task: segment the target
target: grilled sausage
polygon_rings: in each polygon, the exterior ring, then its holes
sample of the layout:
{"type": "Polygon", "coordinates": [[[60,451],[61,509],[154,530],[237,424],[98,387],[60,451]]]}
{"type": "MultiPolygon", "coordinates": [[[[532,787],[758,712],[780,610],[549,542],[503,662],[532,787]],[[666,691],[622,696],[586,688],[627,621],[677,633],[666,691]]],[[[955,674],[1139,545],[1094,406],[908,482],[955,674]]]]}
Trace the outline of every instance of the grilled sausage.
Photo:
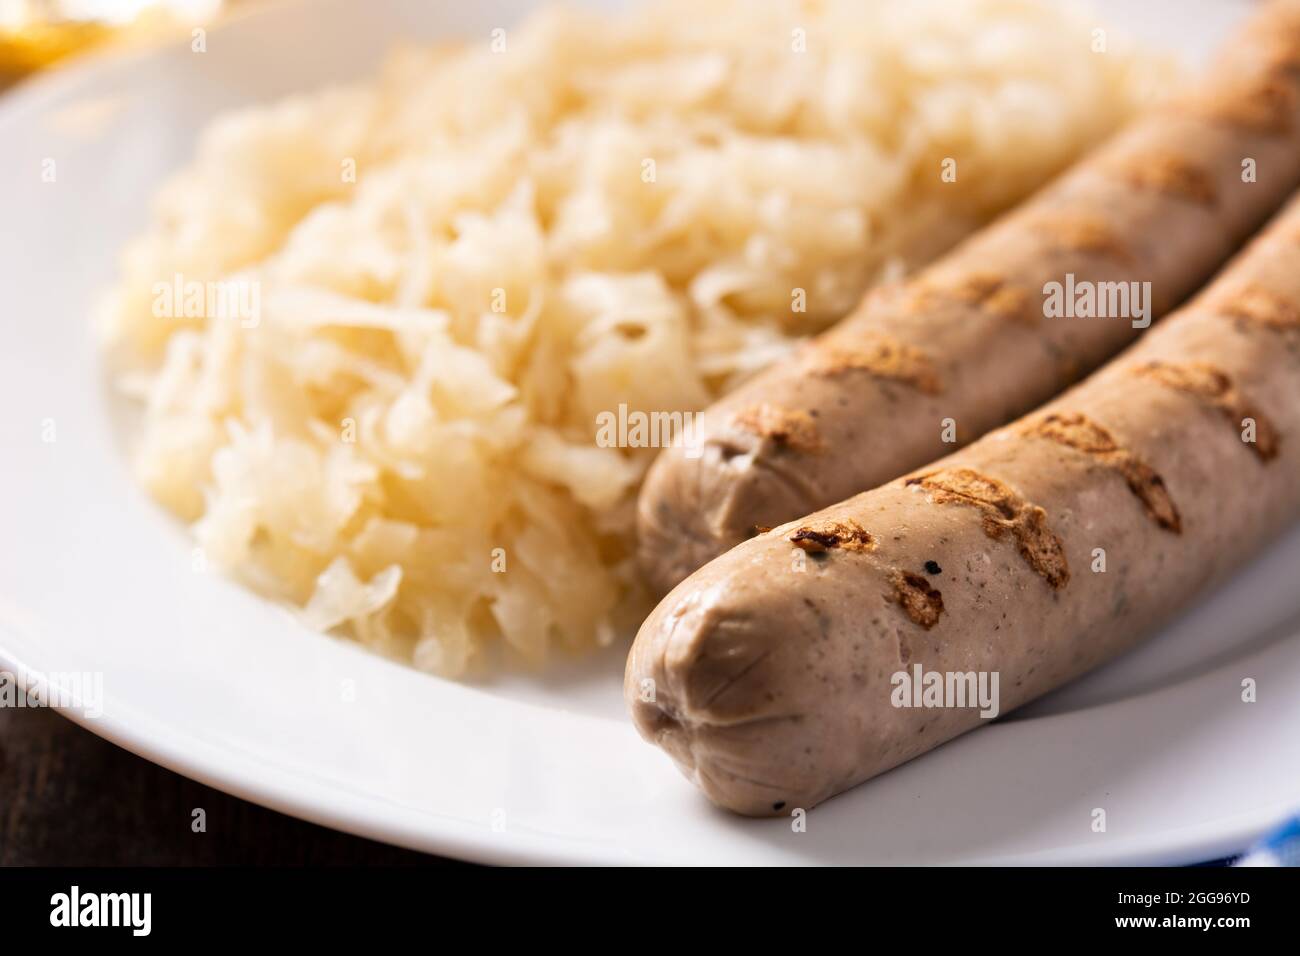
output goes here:
{"type": "Polygon", "coordinates": [[[754,533],[883,483],[940,455],[1040,404],[1129,344],[1141,330],[1124,321],[1062,322],[1044,316],[1047,283],[1149,282],[1151,313],[1161,315],[1196,290],[1300,182],[1300,0],[1274,0],[1226,47],[1199,86],[1138,121],[1035,197],[904,284],[877,289],[841,324],[726,397],[702,415],[692,447],[662,452],[648,475],[638,503],[639,554],[646,580],[661,595],[696,568],[754,533]]]}
{"type": "Polygon", "coordinates": [[[1037,411],[912,474],[746,541],[683,581],[650,615],[634,642],[626,672],[624,692],[641,735],[662,747],[715,803],[750,816],[809,807],[980,724],[974,707],[898,707],[899,672],[995,675],[1003,713],[1051,690],[1131,646],[1300,515],[1300,197],[1202,293],[1094,376],[1037,411]]]}

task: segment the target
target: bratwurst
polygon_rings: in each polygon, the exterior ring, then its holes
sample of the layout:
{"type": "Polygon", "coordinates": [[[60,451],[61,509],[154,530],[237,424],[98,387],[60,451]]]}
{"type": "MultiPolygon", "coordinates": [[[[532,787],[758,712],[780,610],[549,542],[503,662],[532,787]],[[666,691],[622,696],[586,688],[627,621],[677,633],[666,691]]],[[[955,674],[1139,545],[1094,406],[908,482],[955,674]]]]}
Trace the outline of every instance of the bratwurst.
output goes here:
{"type": "Polygon", "coordinates": [[[996,675],[1003,713],[1051,690],[1131,646],[1300,515],[1300,197],[1201,294],[1097,374],[1041,409],[908,476],[746,541],[681,583],[646,620],[635,641],[626,670],[625,694],[641,736],[665,749],[716,804],[750,816],[808,808],[980,724],[980,705],[905,708],[895,696],[900,672],[996,675]]]}
{"type": "Polygon", "coordinates": [[[661,595],[692,571],[765,526],[774,526],[894,478],[1037,406],[1129,344],[1145,325],[1192,294],[1300,182],[1300,0],[1273,0],[1227,46],[1199,85],[1143,118],[1022,206],[905,283],[878,288],[841,324],[721,400],[702,415],[689,446],[664,450],[648,475],[638,502],[638,553],[647,582],[661,595]],[[1069,309],[1075,288],[1101,291],[1091,308],[1118,307],[1131,321],[1058,321],[1046,315],[1054,282],[1069,309]]]}

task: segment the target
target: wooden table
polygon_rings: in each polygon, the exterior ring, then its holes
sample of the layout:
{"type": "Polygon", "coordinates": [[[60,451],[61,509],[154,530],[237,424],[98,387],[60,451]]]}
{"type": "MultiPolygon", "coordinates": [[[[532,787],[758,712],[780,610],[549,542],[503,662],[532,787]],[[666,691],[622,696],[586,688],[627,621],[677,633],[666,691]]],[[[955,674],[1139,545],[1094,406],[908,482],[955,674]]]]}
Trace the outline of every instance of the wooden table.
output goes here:
{"type": "Polygon", "coordinates": [[[239,800],[158,767],[107,742],[47,709],[0,708],[0,865],[95,866],[261,864],[423,864],[452,862],[331,831],[239,800]],[[194,833],[191,824],[195,808],[206,810],[206,832],[194,833]]]}

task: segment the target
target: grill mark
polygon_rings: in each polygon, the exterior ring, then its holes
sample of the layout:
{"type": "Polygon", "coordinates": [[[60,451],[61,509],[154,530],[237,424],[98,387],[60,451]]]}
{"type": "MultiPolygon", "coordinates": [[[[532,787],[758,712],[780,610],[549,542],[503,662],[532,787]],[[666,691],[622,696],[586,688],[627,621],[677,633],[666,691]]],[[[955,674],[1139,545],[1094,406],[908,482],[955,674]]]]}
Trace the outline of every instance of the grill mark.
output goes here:
{"type": "Polygon", "coordinates": [[[1254,58],[1271,75],[1292,72],[1300,73],[1300,43],[1295,39],[1300,33],[1300,17],[1292,15],[1283,20],[1267,22],[1253,21],[1248,29],[1254,43],[1258,49],[1254,58]]]}
{"type": "Polygon", "coordinates": [[[941,592],[932,586],[924,576],[895,568],[888,573],[887,578],[894,590],[893,600],[901,607],[912,622],[929,631],[938,622],[944,609],[943,601],[941,592]]]}
{"type": "Polygon", "coordinates": [[[1028,502],[1004,483],[968,468],[951,468],[905,480],[907,486],[918,486],[927,492],[936,504],[958,504],[975,508],[982,513],[984,534],[996,540],[1008,534],[1015,538],[1019,552],[1032,569],[1042,577],[1052,589],[1058,590],[1068,585],[1070,574],[1062,542],[1048,526],[1046,512],[1040,507],[1028,502]]]}
{"type": "Polygon", "coordinates": [[[1034,323],[1035,314],[1030,308],[1031,298],[1027,290],[1010,284],[1007,279],[993,273],[973,272],[950,284],[943,284],[922,280],[915,285],[904,307],[911,312],[920,312],[934,306],[936,302],[948,301],[976,307],[981,311],[994,317],[1028,323],[1034,323]]]}
{"type": "Polygon", "coordinates": [[[1135,188],[1155,191],[1203,205],[1212,206],[1217,205],[1218,197],[1213,177],[1201,167],[1186,161],[1174,153],[1152,152],[1124,157],[1115,168],[1117,175],[1135,188]]]}
{"type": "Polygon", "coordinates": [[[927,394],[936,395],[942,391],[942,382],[928,355],[923,351],[886,334],[880,333],[852,342],[827,342],[814,345],[809,372],[817,376],[831,377],[851,371],[863,371],[875,376],[907,384],[927,394]]]}
{"type": "Polygon", "coordinates": [[[1105,427],[1079,413],[1051,413],[1027,425],[1023,430],[1024,435],[1046,439],[1076,450],[1123,477],[1132,493],[1140,500],[1148,516],[1159,526],[1176,534],[1181,534],[1181,517],[1161,476],[1145,462],[1123,447],[1105,427]]]}
{"type": "Polygon", "coordinates": [[[1255,442],[1244,442],[1261,461],[1268,462],[1277,457],[1281,438],[1270,420],[1257,410],[1236,388],[1230,376],[1210,363],[1190,362],[1177,364],[1154,361],[1132,368],[1135,374],[1151,379],[1169,388],[1192,395],[1219,412],[1236,428],[1240,428],[1243,420],[1249,418],[1254,420],[1256,427],[1255,442]]]}
{"type": "Polygon", "coordinates": [[[1294,86],[1275,74],[1267,74],[1260,78],[1197,100],[1187,107],[1188,111],[1201,118],[1271,135],[1284,135],[1292,130],[1297,106],[1297,98],[1294,86]]]}
{"type": "Polygon", "coordinates": [[[1122,262],[1132,262],[1132,253],[1128,246],[1105,219],[1085,213],[1069,213],[1063,215],[1041,218],[1032,224],[1035,231],[1044,238],[1055,248],[1069,252],[1079,252],[1104,256],[1122,262]]]}
{"type": "Polygon", "coordinates": [[[779,445],[797,451],[813,453],[823,450],[823,443],[814,421],[806,412],[784,409],[765,403],[760,403],[740,411],[733,420],[734,425],[763,438],[769,438],[779,445]]]}
{"type": "Polygon", "coordinates": [[[1300,307],[1284,298],[1259,286],[1248,285],[1211,298],[1206,304],[1208,308],[1232,318],[1277,329],[1288,330],[1300,328],[1300,307]]]}
{"type": "Polygon", "coordinates": [[[793,544],[809,553],[820,553],[833,549],[839,549],[852,552],[869,552],[876,548],[876,538],[856,522],[850,520],[845,522],[825,521],[816,524],[812,523],[802,526],[790,534],[789,539],[793,544]]]}

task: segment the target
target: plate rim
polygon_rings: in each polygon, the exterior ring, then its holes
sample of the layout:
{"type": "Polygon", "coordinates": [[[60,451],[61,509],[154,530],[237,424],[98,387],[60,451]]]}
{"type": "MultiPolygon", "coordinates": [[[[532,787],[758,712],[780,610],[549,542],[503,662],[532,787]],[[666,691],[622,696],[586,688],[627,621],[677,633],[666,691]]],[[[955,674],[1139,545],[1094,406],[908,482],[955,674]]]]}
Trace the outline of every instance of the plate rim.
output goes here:
{"type": "MultiPolygon", "coordinates": [[[[625,851],[547,836],[498,842],[462,821],[422,816],[418,829],[386,821],[378,814],[378,796],[349,794],[336,787],[322,788],[290,767],[274,768],[274,775],[259,779],[244,774],[257,762],[251,755],[230,751],[224,760],[212,760],[210,743],[191,737],[199,756],[188,755],[176,746],[181,738],[146,734],[160,719],[149,715],[148,708],[134,710],[128,706],[120,715],[109,710],[94,719],[67,709],[58,709],[60,715],[117,746],[179,774],[236,797],[297,818],[379,842],[472,861],[499,864],[602,864],[649,862],[625,851]],[[290,780],[305,784],[299,791],[287,788],[290,780]]],[[[138,69],[182,44],[168,40],[130,48],[97,51],[60,70],[19,83],[0,100],[0,131],[47,108],[61,97],[85,88],[104,72],[138,69]]],[[[1277,821],[1261,810],[1204,827],[1180,840],[1172,838],[1181,831],[1162,831],[1149,839],[1130,838],[1119,854],[1086,854],[1091,864],[1137,865],[1195,861],[1224,856],[1241,849],[1277,821]]],[[[248,9],[208,30],[210,35],[293,8],[308,9],[310,0],[278,0],[263,7],[248,9]]],[[[41,672],[5,641],[5,630],[0,627],[0,667],[21,676],[27,672],[41,672]]],[[[498,701],[502,705],[518,706],[519,702],[498,701]]],[[[1080,860],[1064,859],[1062,864],[1077,864],[1080,860]]],[[[355,646],[355,653],[371,653],[355,646]]]]}

